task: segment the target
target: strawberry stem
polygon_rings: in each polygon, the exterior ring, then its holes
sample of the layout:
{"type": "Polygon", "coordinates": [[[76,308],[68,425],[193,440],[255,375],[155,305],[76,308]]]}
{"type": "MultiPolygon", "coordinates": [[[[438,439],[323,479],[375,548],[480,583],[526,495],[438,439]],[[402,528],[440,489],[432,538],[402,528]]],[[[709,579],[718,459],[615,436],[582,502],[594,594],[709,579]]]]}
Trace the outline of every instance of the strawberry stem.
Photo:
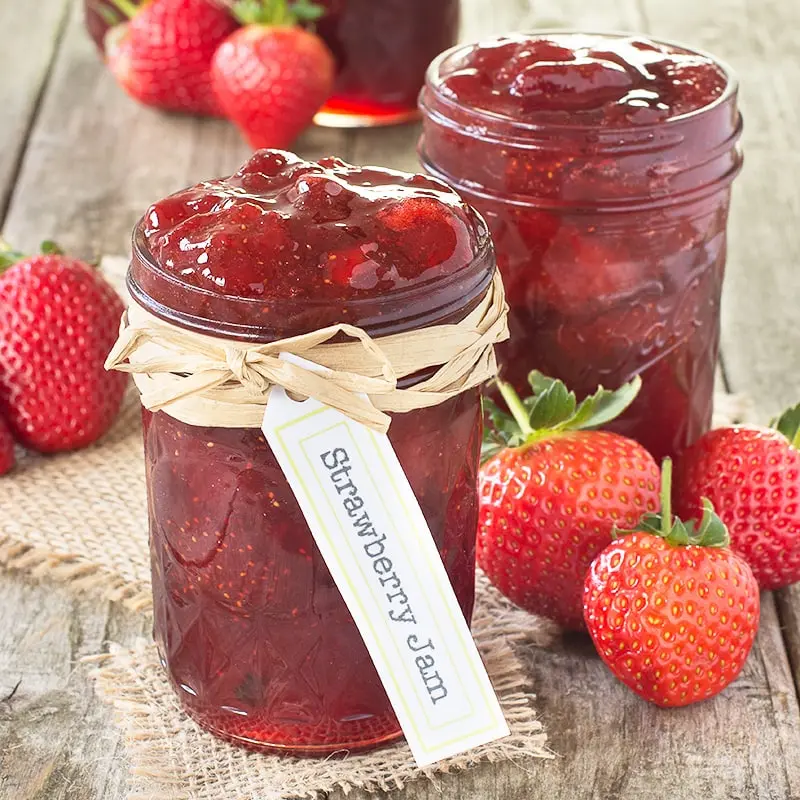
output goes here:
{"type": "Polygon", "coordinates": [[[671,504],[672,464],[671,458],[667,457],[662,461],[661,474],[660,496],[661,508],[661,529],[663,537],[667,540],[672,530],[673,524],[671,504]]]}
{"type": "Polygon", "coordinates": [[[110,3],[116,8],[128,19],[132,19],[137,14],[141,6],[132,0],[109,0],[110,3]]]}
{"type": "Polygon", "coordinates": [[[290,26],[303,22],[313,22],[321,18],[325,13],[325,8],[308,0],[297,0],[290,6],[286,0],[237,0],[231,10],[236,20],[245,25],[290,26]]]}
{"type": "Polygon", "coordinates": [[[642,516],[637,526],[632,530],[615,528],[612,535],[615,539],[634,532],[641,532],[660,537],[673,546],[726,547],[730,544],[729,534],[726,526],[715,512],[712,503],[705,497],[701,499],[702,513],[700,520],[692,519],[685,522],[679,518],[672,516],[671,498],[672,462],[670,458],[665,458],[662,464],[660,492],[661,511],[657,513],[648,512],[642,516]]]}
{"type": "Polygon", "coordinates": [[[526,439],[534,434],[535,431],[529,422],[529,414],[518,395],[512,386],[508,383],[498,379],[497,384],[498,388],[522,434],[526,439]]]}

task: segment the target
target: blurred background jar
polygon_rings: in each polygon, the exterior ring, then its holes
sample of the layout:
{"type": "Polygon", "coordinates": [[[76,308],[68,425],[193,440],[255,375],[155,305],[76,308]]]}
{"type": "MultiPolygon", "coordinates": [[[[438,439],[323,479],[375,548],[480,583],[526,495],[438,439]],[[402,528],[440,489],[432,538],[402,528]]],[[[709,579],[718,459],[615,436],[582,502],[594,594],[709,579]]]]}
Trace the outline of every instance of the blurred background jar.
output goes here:
{"type": "Polygon", "coordinates": [[[326,42],[336,57],[338,72],[333,96],[315,118],[317,124],[334,127],[356,127],[394,124],[416,118],[418,94],[423,85],[426,69],[433,58],[456,42],[459,24],[459,0],[323,0],[328,12],[316,25],[317,31],[326,42]]]}
{"type": "Polygon", "coordinates": [[[485,217],[492,234],[510,308],[511,339],[498,347],[503,377],[527,394],[527,373],[534,368],[562,380],[582,398],[601,385],[614,389],[641,373],[644,387],[631,407],[608,427],[643,443],[657,459],[677,453],[694,441],[710,427],[719,338],[721,293],[726,253],[726,231],[731,185],[743,162],[737,143],[743,126],[737,105],[737,80],[725,64],[683,46],[614,34],[531,33],[452,48],[433,62],[420,100],[425,122],[418,152],[426,171],[450,184],[485,217]]]}

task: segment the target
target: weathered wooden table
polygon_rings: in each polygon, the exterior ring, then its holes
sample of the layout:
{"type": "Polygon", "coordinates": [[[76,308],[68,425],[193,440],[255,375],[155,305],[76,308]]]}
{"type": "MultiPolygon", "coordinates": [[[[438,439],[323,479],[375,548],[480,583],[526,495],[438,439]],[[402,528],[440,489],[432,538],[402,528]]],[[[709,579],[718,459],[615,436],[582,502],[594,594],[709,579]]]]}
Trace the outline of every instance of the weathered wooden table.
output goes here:
{"type": "MultiPolygon", "coordinates": [[[[688,709],[663,712],[642,702],[611,678],[584,638],[566,639],[553,649],[526,654],[539,695],[538,706],[557,760],[532,762],[523,769],[506,765],[487,766],[440,780],[444,797],[645,800],[649,798],[800,798],[800,587],[763,597],[761,631],[742,677],[718,698],[688,709]]],[[[87,257],[126,252],[131,225],[151,201],[201,178],[231,172],[247,153],[236,132],[224,122],[166,116],[136,105],[123,94],[102,67],[82,27],[80,4],[69,0],[0,1],[0,109],[0,221],[7,239],[31,249],[45,236],[56,238],[69,250],[87,257]]],[[[800,189],[800,52],[797,47],[800,7],[794,0],[592,0],[465,0],[464,38],[535,27],[637,30],[702,46],[728,60],[741,75],[747,165],[736,186],[723,317],[722,375],[728,390],[750,394],[763,418],[800,398],[800,189]]],[[[4,800],[116,800],[125,796],[126,764],[120,737],[76,664],[80,657],[100,651],[108,640],[127,642],[146,632],[143,620],[96,597],[78,598],[64,588],[2,573],[0,577],[0,699],[21,681],[14,697],[0,702],[0,797],[4,800]]],[[[297,147],[305,156],[338,155],[350,161],[414,169],[415,126],[386,130],[349,132],[311,130],[297,147]]],[[[423,781],[406,789],[406,797],[438,797],[440,790],[423,781]]]]}

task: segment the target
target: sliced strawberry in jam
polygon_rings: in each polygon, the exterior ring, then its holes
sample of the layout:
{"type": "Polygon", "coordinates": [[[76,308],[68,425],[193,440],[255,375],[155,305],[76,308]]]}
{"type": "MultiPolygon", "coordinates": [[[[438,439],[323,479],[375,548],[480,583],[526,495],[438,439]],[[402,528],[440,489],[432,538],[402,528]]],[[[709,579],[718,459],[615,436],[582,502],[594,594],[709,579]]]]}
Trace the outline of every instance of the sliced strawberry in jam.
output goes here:
{"type": "Polygon", "coordinates": [[[509,84],[524,70],[531,66],[540,62],[549,62],[553,63],[574,61],[576,57],[574,50],[560,45],[553,41],[546,39],[539,39],[518,44],[513,57],[498,68],[494,76],[496,82],[502,84],[509,84]]]}
{"type": "Polygon", "coordinates": [[[381,272],[386,272],[385,268],[371,257],[378,249],[377,243],[370,243],[362,245],[356,245],[347,249],[329,253],[326,260],[325,268],[331,282],[340,286],[350,286],[356,289],[374,289],[381,277],[381,272]]]}
{"type": "Polygon", "coordinates": [[[222,213],[217,211],[188,218],[163,237],[159,254],[169,269],[180,275],[185,282],[223,294],[245,297],[256,297],[264,294],[266,285],[275,275],[279,264],[290,259],[293,249],[286,221],[278,214],[250,201],[234,203],[222,213]]]}
{"type": "Polygon", "coordinates": [[[309,173],[299,176],[288,195],[293,198],[294,207],[305,214],[313,223],[321,223],[342,221],[348,219],[351,214],[351,205],[355,197],[355,193],[340,182],[327,175],[309,173]]]}
{"type": "Polygon", "coordinates": [[[633,79],[625,68],[613,62],[590,59],[577,59],[571,62],[537,62],[522,70],[516,77],[510,87],[511,94],[523,100],[523,110],[548,109],[570,111],[574,109],[597,109],[608,103],[621,99],[633,86],[633,79]]]}
{"type": "Polygon", "coordinates": [[[566,315],[592,315],[596,309],[611,306],[621,301],[627,296],[642,293],[647,276],[645,264],[631,258],[623,242],[602,238],[587,231],[580,231],[575,226],[564,225],[552,242],[542,261],[542,273],[547,277],[550,287],[548,298],[550,305],[566,315]]]}
{"type": "Polygon", "coordinates": [[[398,267],[400,274],[407,279],[416,277],[433,266],[442,265],[446,272],[447,261],[461,261],[469,250],[469,238],[467,229],[463,222],[455,218],[448,208],[432,198],[415,197],[400,201],[378,212],[377,219],[384,227],[383,231],[378,230],[378,239],[384,247],[398,251],[407,258],[408,264],[398,267]]]}

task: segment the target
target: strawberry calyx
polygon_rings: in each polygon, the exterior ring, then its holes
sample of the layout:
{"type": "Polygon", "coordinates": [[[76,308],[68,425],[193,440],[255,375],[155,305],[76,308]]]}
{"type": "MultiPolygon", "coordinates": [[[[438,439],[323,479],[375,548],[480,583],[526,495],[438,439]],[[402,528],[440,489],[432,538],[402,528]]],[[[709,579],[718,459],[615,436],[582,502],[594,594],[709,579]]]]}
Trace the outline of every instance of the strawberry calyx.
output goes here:
{"type": "Polygon", "coordinates": [[[645,513],[636,527],[630,530],[615,528],[611,536],[616,539],[634,532],[642,532],[661,537],[671,545],[725,548],[729,546],[730,540],[728,528],[716,513],[710,499],[701,497],[703,512],[700,520],[692,519],[685,522],[672,514],[671,494],[672,490],[672,460],[666,457],[662,464],[660,493],[661,513],[645,513]]]}
{"type": "Polygon", "coordinates": [[[98,12],[107,24],[112,25],[116,25],[126,19],[131,20],[149,0],[109,0],[110,4],[123,16],[120,18],[106,5],[95,3],[98,12]]]}
{"type": "Polygon", "coordinates": [[[781,415],[770,422],[770,427],[783,434],[789,441],[792,447],[796,449],[800,449],[800,402],[798,404],[784,411],[781,415]]]}
{"type": "MultiPolygon", "coordinates": [[[[29,257],[29,254],[15,250],[0,236],[0,275],[15,264],[29,257]]],[[[46,240],[41,243],[40,248],[41,254],[46,255],[63,255],[63,250],[54,242],[50,240],[46,240]]]]}
{"type": "Polygon", "coordinates": [[[285,0],[237,0],[231,8],[232,14],[237,21],[244,25],[279,26],[292,26],[301,23],[311,23],[317,21],[326,13],[324,7],[309,0],[295,0],[290,4],[285,0]]]}
{"type": "Polygon", "coordinates": [[[489,398],[483,398],[484,410],[489,422],[484,432],[481,456],[483,462],[504,449],[529,445],[553,435],[568,431],[595,429],[615,419],[633,402],[641,387],[641,378],[637,375],[631,381],[612,391],[599,386],[595,393],[578,403],[574,392],[568,390],[564,383],[534,370],[529,373],[528,380],[533,393],[522,400],[510,384],[498,379],[496,384],[510,412],[506,413],[489,398]]]}

